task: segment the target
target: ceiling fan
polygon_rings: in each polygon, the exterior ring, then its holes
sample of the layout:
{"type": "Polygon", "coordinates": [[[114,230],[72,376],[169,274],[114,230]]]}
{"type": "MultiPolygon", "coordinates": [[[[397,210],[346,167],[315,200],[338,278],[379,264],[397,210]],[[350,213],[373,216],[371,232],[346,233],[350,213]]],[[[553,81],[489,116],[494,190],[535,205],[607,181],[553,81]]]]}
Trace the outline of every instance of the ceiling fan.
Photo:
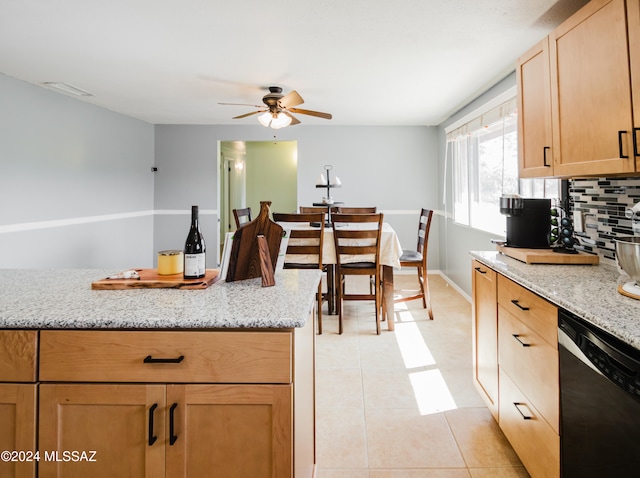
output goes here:
{"type": "Polygon", "coordinates": [[[304,103],[302,97],[294,90],[285,95],[282,94],[282,87],[271,86],[268,93],[262,99],[265,106],[233,103],[218,103],[222,105],[251,106],[259,109],[255,111],[234,117],[231,119],[239,119],[258,114],[263,113],[258,119],[262,125],[275,129],[279,129],[287,126],[301,123],[292,113],[308,115],[328,119],[332,118],[332,114],[298,108],[295,107],[304,103]]]}

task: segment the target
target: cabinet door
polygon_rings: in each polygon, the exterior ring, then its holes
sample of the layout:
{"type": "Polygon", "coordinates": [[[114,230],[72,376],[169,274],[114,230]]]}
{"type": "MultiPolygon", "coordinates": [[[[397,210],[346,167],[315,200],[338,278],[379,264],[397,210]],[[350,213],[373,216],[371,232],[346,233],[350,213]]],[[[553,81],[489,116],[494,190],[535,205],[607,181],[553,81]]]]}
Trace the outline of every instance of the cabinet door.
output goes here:
{"type": "MultiPolygon", "coordinates": [[[[0,441],[0,451],[36,452],[36,397],[37,384],[0,384],[0,422],[1,426],[0,441]]],[[[0,463],[0,476],[8,478],[33,478],[35,474],[35,461],[2,461],[0,463]]]]}
{"type": "Polygon", "coordinates": [[[472,332],[474,379],[475,383],[492,414],[497,418],[498,412],[498,333],[497,326],[498,322],[497,309],[497,276],[496,272],[477,261],[473,261],[472,279],[473,311],[472,332]]]}
{"type": "Polygon", "coordinates": [[[110,478],[119,477],[142,478],[161,478],[165,476],[165,385],[41,384],[40,389],[39,446],[41,457],[39,464],[39,478],[110,478]],[[96,461],[74,461],[73,452],[86,452],[88,458],[96,461]],[[44,459],[45,453],[49,454],[48,459],[44,459]]]}
{"type": "Polygon", "coordinates": [[[167,404],[168,410],[166,428],[168,432],[167,457],[167,478],[199,478],[205,476],[214,476],[222,478],[279,478],[292,477],[292,385],[167,385],[167,404]]]}
{"type": "Polygon", "coordinates": [[[640,3],[636,1],[628,1],[627,6],[628,30],[629,44],[631,78],[633,95],[634,137],[633,143],[634,145],[634,152],[636,163],[636,171],[640,171],[640,153],[638,150],[638,141],[640,141],[640,45],[640,3]]]}
{"type": "Polygon", "coordinates": [[[548,38],[545,38],[526,53],[520,57],[516,71],[518,91],[519,176],[523,178],[553,176],[553,170],[551,116],[551,93],[549,63],[549,48],[548,38]]]}
{"type": "Polygon", "coordinates": [[[554,175],[559,176],[570,176],[626,173],[635,171],[632,138],[632,111],[625,0],[593,0],[550,34],[549,40],[550,44],[554,157],[554,175]]]}

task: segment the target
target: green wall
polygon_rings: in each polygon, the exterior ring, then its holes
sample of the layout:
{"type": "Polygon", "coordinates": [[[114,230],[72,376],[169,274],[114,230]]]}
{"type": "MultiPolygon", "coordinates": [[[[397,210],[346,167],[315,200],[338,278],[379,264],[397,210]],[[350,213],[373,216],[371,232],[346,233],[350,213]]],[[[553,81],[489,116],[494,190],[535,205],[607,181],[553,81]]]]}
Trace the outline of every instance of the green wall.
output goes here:
{"type": "Polygon", "coordinates": [[[251,207],[254,218],[260,210],[260,201],[268,200],[272,201],[271,212],[295,212],[297,208],[297,141],[281,141],[276,142],[246,142],[246,194],[247,206],[251,207]]]}

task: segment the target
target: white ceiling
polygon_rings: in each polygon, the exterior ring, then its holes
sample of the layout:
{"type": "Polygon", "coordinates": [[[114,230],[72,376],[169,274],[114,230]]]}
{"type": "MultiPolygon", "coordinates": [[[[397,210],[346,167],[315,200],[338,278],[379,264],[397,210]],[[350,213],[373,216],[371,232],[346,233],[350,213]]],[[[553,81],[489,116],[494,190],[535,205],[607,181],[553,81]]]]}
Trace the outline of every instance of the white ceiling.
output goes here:
{"type": "Polygon", "coordinates": [[[50,81],[66,82],[94,94],[82,100],[153,124],[256,124],[256,116],[232,121],[231,117],[252,111],[246,107],[217,105],[221,102],[260,104],[267,85],[281,86],[285,93],[295,88],[305,100],[304,108],[333,113],[333,121],[298,115],[303,124],[376,125],[436,125],[515,69],[515,59],[586,2],[584,0],[121,0],[0,0],[0,72],[34,84],[50,81]]]}

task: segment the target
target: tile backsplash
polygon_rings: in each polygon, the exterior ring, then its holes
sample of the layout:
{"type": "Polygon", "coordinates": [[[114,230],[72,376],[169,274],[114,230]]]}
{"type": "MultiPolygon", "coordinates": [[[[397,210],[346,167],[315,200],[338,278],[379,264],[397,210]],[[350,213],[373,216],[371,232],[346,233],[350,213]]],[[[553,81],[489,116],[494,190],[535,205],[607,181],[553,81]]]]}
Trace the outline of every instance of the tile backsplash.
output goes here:
{"type": "Polygon", "coordinates": [[[615,265],[615,245],[614,241],[617,236],[630,235],[640,235],[640,218],[634,220],[626,216],[628,210],[640,201],[640,178],[636,177],[629,178],[585,178],[569,180],[569,193],[571,200],[571,213],[575,225],[578,213],[582,216],[584,232],[575,232],[579,242],[576,248],[586,252],[597,253],[603,263],[615,265]]]}

